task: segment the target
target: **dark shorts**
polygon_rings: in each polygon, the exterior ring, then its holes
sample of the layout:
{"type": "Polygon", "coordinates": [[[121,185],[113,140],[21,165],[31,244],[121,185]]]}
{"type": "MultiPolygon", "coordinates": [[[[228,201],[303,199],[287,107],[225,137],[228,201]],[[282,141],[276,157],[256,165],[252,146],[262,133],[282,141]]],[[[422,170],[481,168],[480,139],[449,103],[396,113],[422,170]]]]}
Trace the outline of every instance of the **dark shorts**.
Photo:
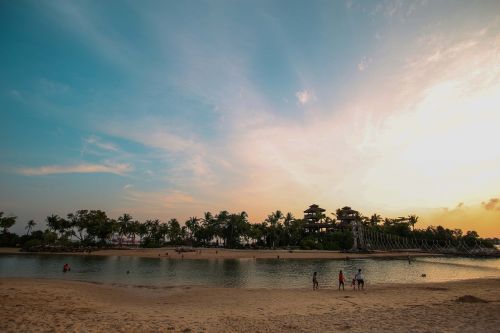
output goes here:
{"type": "Polygon", "coordinates": [[[364,280],[360,279],[361,280],[357,280],[358,285],[364,285],[364,280]]]}

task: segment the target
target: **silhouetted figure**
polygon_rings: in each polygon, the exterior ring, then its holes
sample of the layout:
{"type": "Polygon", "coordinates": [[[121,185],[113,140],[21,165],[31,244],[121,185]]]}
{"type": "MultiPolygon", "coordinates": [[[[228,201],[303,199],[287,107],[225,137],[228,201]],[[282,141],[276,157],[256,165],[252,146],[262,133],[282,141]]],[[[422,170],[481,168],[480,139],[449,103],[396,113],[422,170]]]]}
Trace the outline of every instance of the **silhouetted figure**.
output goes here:
{"type": "Polygon", "coordinates": [[[317,290],[319,287],[319,285],[317,279],[317,272],[314,272],[313,275],[313,290],[317,290]]]}
{"type": "Polygon", "coordinates": [[[358,269],[358,272],[355,277],[358,286],[358,290],[363,289],[364,291],[364,277],[361,271],[361,269],[358,269]]]}
{"type": "Polygon", "coordinates": [[[345,282],[345,278],[342,270],[340,270],[338,278],[339,278],[339,285],[338,289],[340,290],[341,285],[342,287],[342,289],[345,290],[344,283],[345,282]]]}

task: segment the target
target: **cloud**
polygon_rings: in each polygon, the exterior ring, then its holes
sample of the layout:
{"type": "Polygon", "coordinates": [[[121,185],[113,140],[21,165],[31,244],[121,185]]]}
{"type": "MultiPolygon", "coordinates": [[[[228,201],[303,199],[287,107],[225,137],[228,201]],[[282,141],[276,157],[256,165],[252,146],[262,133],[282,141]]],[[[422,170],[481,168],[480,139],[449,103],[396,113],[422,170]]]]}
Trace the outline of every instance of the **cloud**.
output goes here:
{"type": "MultiPolygon", "coordinates": [[[[90,136],[84,139],[84,142],[89,145],[91,145],[107,151],[117,152],[119,150],[117,146],[115,144],[108,142],[103,141],[100,137],[93,135],[90,136]]],[[[87,147],[84,147],[85,152],[87,147]]]]}
{"type": "Polygon", "coordinates": [[[371,64],[372,62],[372,58],[368,57],[363,57],[357,67],[359,71],[363,71],[367,69],[370,63],[371,64]]]}
{"type": "Polygon", "coordinates": [[[500,212],[500,199],[498,198],[492,198],[487,202],[482,202],[482,205],[484,209],[489,210],[499,210],[500,212]]]}
{"type": "Polygon", "coordinates": [[[301,105],[304,105],[316,99],[314,93],[308,90],[304,90],[296,92],[296,96],[298,101],[301,105]]]}
{"type": "MultiPolygon", "coordinates": [[[[114,66],[119,66],[123,69],[133,72],[137,72],[137,68],[136,63],[133,58],[136,54],[136,50],[135,46],[128,44],[121,33],[116,29],[108,25],[110,17],[94,3],[81,3],[62,1],[47,1],[42,8],[41,13],[49,17],[50,20],[56,22],[66,31],[75,35],[75,39],[87,45],[90,50],[101,56],[114,66]]],[[[136,23],[136,27],[140,26],[136,23]]]]}
{"type": "Polygon", "coordinates": [[[165,209],[169,209],[173,212],[183,212],[185,215],[185,206],[198,208],[200,204],[194,197],[184,191],[176,190],[152,191],[145,191],[137,190],[133,184],[128,184],[123,187],[124,193],[124,198],[130,203],[129,207],[133,210],[137,208],[141,209],[148,208],[148,213],[163,214],[165,209]]]}
{"type": "MultiPolygon", "coordinates": [[[[276,207],[300,207],[308,202],[323,201],[379,209],[392,209],[400,207],[454,205],[463,200],[478,200],[477,196],[495,192],[499,185],[498,170],[500,154],[482,148],[485,142],[498,142],[500,138],[494,127],[500,120],[496,107],[500,102],[498,92],[500,74],[491,40],[471,41],[466,34],[459,39],[451,41],[439,37],[439,43],[421,44],[419,40],[409,42],[410,58],[399,68],[380,68],[382,75],[367,83],[366,90],[358,89],[357,96],[343,105],[330,107],[324,99],[317,106],[318,111],[299,121],[285,117],[277,119],[270,116],[258,126],[246,128],[231,137],[228,158],[242,171],[242,180],[227,191],[234,199],[251,208],[250,212],[276,207]],[[444,58],[432,62],[427,61],[438,45],[444,58]],[[473,72],[466,63],[475,63],[473,72]]],[[[363,62],[371,63],[371,58],[364,58],[363,62]]]]}
{"type": "Polygon", "coordinates": [[[8,95],[9,95],[13,98],[17,100],[21,100],[23,97],[23,95],[19,91],[15,89],[12,89],[8,91],[8,95]]]}
{"type": "Polygon", "coordinates": [[[388,19],[397,19],[402,22],[403,22],[408,18],[412,16],[421,8],[426,6],[428,2],[427,0],[414,0],[410,1],[400,0],[383,0],[378,2],[372,10],[371,15],[381,15],[388,19]]]}
{"type": "Polygon", "coordinates": [[[48,96],[55,95],[59,95],[67,93],[70,89],[68,85],[45,78],[41,78],[40,80],[39,78],[38,84],[39,90],[42,95],[48,96]]]}
{"type": "Polygon", "coordinates": [[[84,164],[65,166],[58,165],[35,167],[37,168],[17,168],[17,173],[28,176],[39,176],[55,174],[86,173],[110,173],[119,175],[123,175],[133,170],[130,164],[88,164],[84,163],[84,164]]]}
{"type": "Polygon", "coordinates": [[[493,198],[486,203],[466,205],[460,205],[452,209],[443,208],[429,209],[417,209],[413,212],[421,217],[418,224],[420,228],[424,228],[430,225],[441,225],[447,228],[454,229],[459,228],[465,232],[469,230],[475,230],[483,237],[498,237],[500,233],[499,213],[500,201],[498,198],[493,198]],[[491,204],[490,209],[486,209],[485,205],[491,204]]]}

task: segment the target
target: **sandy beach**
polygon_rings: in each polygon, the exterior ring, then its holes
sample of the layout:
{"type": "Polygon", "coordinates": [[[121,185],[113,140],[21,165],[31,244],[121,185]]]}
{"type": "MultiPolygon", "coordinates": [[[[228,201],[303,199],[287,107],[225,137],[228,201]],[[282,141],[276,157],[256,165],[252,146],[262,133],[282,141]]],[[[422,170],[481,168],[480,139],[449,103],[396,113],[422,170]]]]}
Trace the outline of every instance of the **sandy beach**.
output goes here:
{"type": "Polygon", "coordinates": [[[500,280],[472,280],[456,282],[410,285],[388,285],[368,286],[365,291],[322,289],[314,292],[308,289],[232,289],[228,288],[124,286],[71,281],[0,278],[0,309],[3,318],[0,324],[0,331],[5,332],[331,332],[339,331],[352,332],[496,332],[500,324],[500,280]]]}
{"type": "MultiPolygon", "coordinates": [[[[409,255],[413,257],[420,256],[440,256],[439,254],[435,254],[423,252],[385,252],[381,251],[369,253],[349,253],[337,251],[297,250],[241,250],[217,248],[194,248],[192,252],[190,248],[184,248],[187,252],[182,252],[176,251],[176,248],[171,247],[169,248],[154,248],[150,249],[136,248],[111,249],[94,251],[89,254],[81,252],[69,253],[57,253],[60,254],[94,256],[126,256],[156,258],[179,259],[268,259],[336,259],[341,260],[359,258],[405,258],[409,255]]],[[[0,248],[0,254],[24,254],[27,252],[20,252],[20,249],[14,248],[0,248]]],[[[50,254],[57,254],[51,252],[50,254]]]]}

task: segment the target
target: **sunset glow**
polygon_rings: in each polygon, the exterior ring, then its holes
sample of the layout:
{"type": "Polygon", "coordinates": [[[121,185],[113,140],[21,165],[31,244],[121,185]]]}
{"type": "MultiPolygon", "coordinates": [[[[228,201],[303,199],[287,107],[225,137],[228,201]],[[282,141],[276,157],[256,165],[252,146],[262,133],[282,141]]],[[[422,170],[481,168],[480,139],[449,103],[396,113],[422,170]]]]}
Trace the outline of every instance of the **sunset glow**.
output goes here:
{"type": "Polygon", "coordinates": [[[112,2],[42,1],[2,2],[0,14],[2,49],[0,56],[0,119],[3,125],[0,137],[0,210],[19,216],[19,231],[30,218],[41,221],[50,213],[64,215],[77,209],[105,209],[112,217],[127,212],[139,219],[201,216],[206,211],[247,211],[251,222],[260,222],[273,210],[291,211],[297,216],[313,202],[330,211],[348,205],[367,215],[375,213],[393,217],[415,213],[421,217],[416,227],[441,224],[447,227],[475,230],[483,237],[500,237],[500,165],[500,1],[394,1],[270,1],[241,3],[232,1],[200,2],[123,2],[118,11],[112,2]]]}

